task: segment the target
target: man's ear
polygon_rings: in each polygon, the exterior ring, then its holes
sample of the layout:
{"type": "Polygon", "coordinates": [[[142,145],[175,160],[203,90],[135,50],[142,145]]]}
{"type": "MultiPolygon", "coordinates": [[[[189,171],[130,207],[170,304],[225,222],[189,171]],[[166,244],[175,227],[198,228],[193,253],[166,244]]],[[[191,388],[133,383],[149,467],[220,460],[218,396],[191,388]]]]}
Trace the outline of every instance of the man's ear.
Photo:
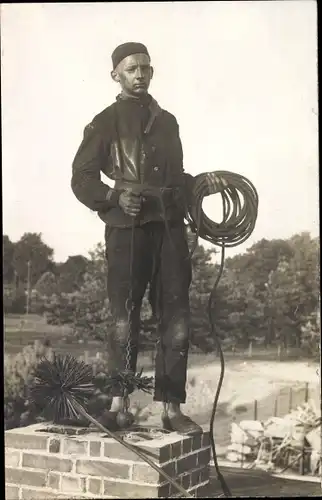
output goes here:
{"type": "Polygon", "coordinates": [[[118,83],[120,82],[120,78],[118,74],[114,69],[112,72],[111,70],[111,76],[114,81],[118,83]]]}
{"type": "Polygon", "coordinates": [[[154,69],[151,65],[150,69],[151,73],[151,80],[153,77],[154,73],[154,69]]]}

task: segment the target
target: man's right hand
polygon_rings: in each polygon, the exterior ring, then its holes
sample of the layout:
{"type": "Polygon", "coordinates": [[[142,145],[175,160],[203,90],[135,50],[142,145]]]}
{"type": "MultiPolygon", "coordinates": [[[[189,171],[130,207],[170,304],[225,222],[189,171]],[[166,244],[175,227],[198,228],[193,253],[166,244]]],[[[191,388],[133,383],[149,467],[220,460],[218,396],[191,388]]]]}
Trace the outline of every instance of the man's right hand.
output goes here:
{"type": "Polygon", "coordinates": [[[140,213],[141,207],[141,199],[140,195],[130,190],[126,190],[120,194],[119,201],[119,205],[122,209],[125,214],[135,217],[136,216],[140,213]]]}

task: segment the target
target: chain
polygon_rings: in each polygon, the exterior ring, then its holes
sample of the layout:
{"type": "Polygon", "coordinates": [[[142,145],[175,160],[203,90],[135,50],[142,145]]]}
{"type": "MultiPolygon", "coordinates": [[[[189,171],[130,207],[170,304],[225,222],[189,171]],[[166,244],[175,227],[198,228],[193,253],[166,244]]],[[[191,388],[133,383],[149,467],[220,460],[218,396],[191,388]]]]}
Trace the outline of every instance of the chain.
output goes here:
{"type": "MultiPolygon", "coordinates": [[[[125,359],[125,371],[129,372],[130,370],[131,355],[132,351],[131,346],[132,321],[133,305],[133,271],[134,249],[134,232],[135,227],[134,223],[134,217],[132,221],[131,236],[130,259],[130,278],[129,295],[128,299],[126,303],[126,307],[128,315],[128,337],[126,346],[125,359]]],[[[125,393],[124,396],[128,396],[125,393]]]]}

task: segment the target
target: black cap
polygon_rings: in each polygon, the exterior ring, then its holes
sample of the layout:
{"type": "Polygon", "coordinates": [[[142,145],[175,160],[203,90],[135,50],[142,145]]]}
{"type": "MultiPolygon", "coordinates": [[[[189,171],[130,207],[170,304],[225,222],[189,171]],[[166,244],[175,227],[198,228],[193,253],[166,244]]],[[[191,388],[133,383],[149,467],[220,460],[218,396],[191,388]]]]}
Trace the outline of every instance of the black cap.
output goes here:
{"type": "Polygon", "coordinates": [[[112,53],[112,57],[113,69],[115,69],[118,64],[126,57],[130,55],[135,54],[141,53],[146,54],[150,59],[150,56],[146,47],[144,44],[135,42],[128,42],[118,46],[112,53]]]}

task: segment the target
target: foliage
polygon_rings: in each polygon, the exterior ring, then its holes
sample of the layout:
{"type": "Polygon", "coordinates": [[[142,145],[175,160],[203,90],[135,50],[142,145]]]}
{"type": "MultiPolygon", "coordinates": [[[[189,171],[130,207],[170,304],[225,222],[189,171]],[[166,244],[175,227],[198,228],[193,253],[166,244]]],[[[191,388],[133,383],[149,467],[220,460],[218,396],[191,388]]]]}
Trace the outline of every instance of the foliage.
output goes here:
{"type": "MultiPolygon", "coordinates": [[[[309,233],[300,233],[288,239],[261,240],[250,247],[245,253],[226,259],[224,269],[218,286],[215,291],[212,310],[216,333],[225,345],[247,347],[249,343],[262,344],[267,347],[278,344],[285,348],[297,347],[309,355],[318,355],[318,327],[313,320],[318,307],[319,289],[319,239],[311,237],[309,233]]],[[[107,264],[104,245],[99,244],[89,255],[89,260],[78,256],[69,257],[65,264],[57,264],[55,272],[45,271],[35,284],[36,296],[31,298],[38,312],[46,312],[51,323],[72,325],[76,338],[100,340],[104,351],[109,349],[110,335],[114,325],[107,296],[107,264]]],[[[208,299],[220,270],[216,253],[213,249],[207,249],[198,244],[192,257],[192,281],[190,289],[191,321],[191,343],[199,349],[209,351],[215,349],[208,318],[208,299]]],[[[140,341],[142,349],[151,349],[157,341],[156,321],[152,314],[147,291],[143,301],[141,316],[142,324],[140,341]]],[[[4,302],[6,311],[12,307],[15,300],[19,298],[21,310],[25,308],[24,288],[18,288],[7,286],[4,291],[4,302]]],[[[8,256],[10,252],[10,240],[4,239],[8,256]]],[[[188,234],[190,248],[193,241],[193,234],[188,234]]]]}
{"type": "Polygon", "coordinates": [[[46,272],[42,274],[42,275],[37,282],[34,287],[34,291],[38,293],[40,296],[44,296],[49,297],[56,293],[57,293],[57,280],[55,274],[49,271],[46,272]]]}
{"type": "Polygon", "coordinates": [[[12,260],[13,265],[19,279],[19,282],[26,284],[28,275],[28,262],[30,262],[30,283],[32,287],[39,279],[44,272],[52,270],[54,268],[53,257],[53,249],[51,248],[43,242],[41,233],[25,233],[21,238],[14,246],[14,250],[12,260]]]}
{"type": "Polygon", "coordinates": [[[14,314],[24,314],[26,311],[26,293],[24,287],[20,286],[17,288],[11,285],[4,285],[4,312],[14,314]]]}
{"type": "Polygon", "coordinates": [[[56,273],[58,277],[58,285],[60,292],[65,293],[71,293],[75,291],[79,290],[83,283],[84,274],[86,273],[89,262],[89,260],[81,255],[76,255],[68,257],[67,261],[56,266],[56,273]]]}
{"type": "Polygon", "coordinates": [[[4,283],[11,283],[14,277],[13,257],[14,251],[14,243],[12,242],[11,241],[7,235],[3,235],[3,279],[4,283]]]}
{"type": "MultiPolygon", "coordinates": [[[[212,263],[212,258],[215,253],[214,249],[208,250],[198,244],[192,256],[192,279],[189,296],[190,300],[191,320],[191,343],[197,347],[204,351],[212,351],[214,346],[214,342],[209,333],[208,306],[209,295],[215,282],[218,271],[218,267],[212,263]]],[[[189,233],[188,238],[191,247],[193,236],[189,233]]]]}
{"type": "Polygon", "coordinates": [[[5,355],[4,360],[4,419],[6,429],[10,428],[28,425],[35,422],[37,416],[34,405],[30,401],[30,388],[34,380],[32,372],[44,355],[50,359],[52,355],[52,351],[39,342],[35,342],[34,346],[28,346],[23,349],[22,352],[14,356],[5,355]]]}

